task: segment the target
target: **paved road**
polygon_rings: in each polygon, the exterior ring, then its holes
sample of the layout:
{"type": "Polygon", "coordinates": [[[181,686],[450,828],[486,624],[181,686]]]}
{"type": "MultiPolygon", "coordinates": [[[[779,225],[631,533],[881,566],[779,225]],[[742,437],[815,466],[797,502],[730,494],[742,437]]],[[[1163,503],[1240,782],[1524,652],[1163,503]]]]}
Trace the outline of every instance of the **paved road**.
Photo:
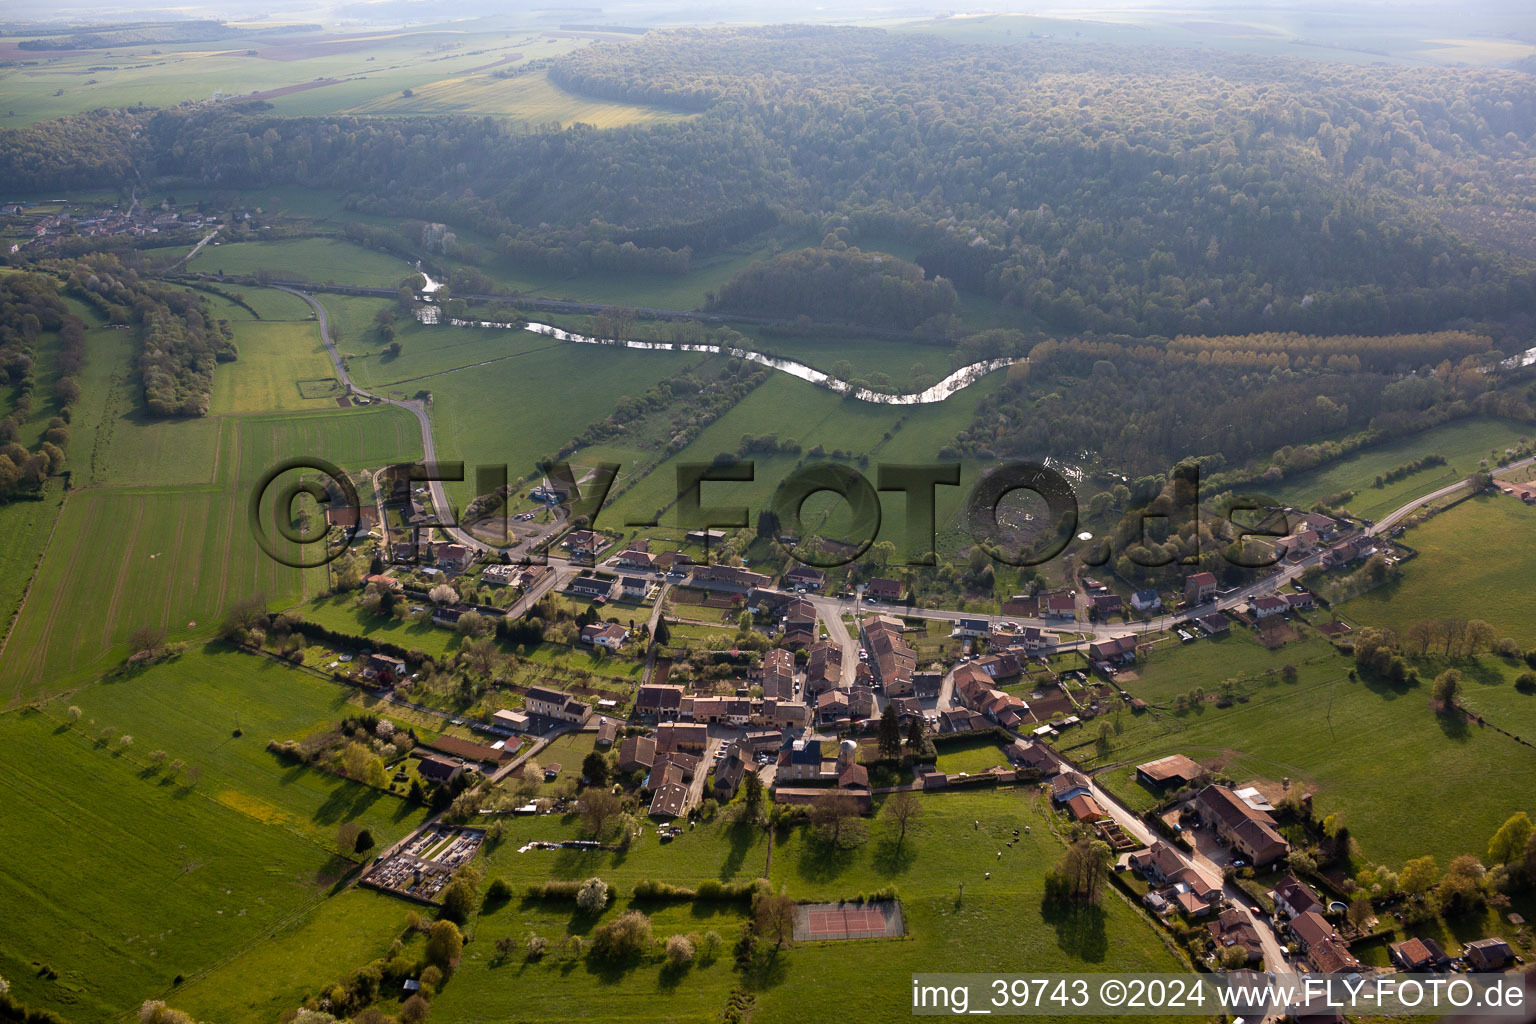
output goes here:
{"type": "MultiPolygon", "coordinates": [[[[1264,955],[1264,967],[1278,975],[1295,973],[1295,968],[1286,959],[1281,945],[1267,920],[1251,911],[1249,895],[1236,886],[1225,884],[1222,868],[1201,853],[1190,854],[1170,842],[1168,845],[1185,865],[1194,869],[1211,883],[1222,887],[1226,893],[1228,905],[1237,910],[1254,928],[1260,939],[1264,955]]],[[[1126,831],[1148,846],[1161,839],[1134,813],[1089,775],[1092,794],[1101,807],[1126,831]]]]}
{"type": "Polygon", "coordinates": [[[844,602],[834,598],[810,597],[810,601],[816,609],[818,618],[826,627],[829,639],[842,650],[841,678],[844,687],[850,687],[855,683],[860,645],[841,618],[845,606],[857,617],[858,604],[856,599],[850,602],[844,602]]]}
{"type": "MultiPolygon", "coordinates": [[[[1369,527],[1366,532],[1375,537],[1389,530],[1398,522],[1414,512],[1423,505],[1456,492],[1469,485],[1470,481],[1469,477],[1419,497],[1393,511],[1369,527]]],[[[1536,456],[1532,456],[1500,466],[1490,471],[1491,475],[1496,476],[1531,464],[1536,462],[1536,456]]]]}

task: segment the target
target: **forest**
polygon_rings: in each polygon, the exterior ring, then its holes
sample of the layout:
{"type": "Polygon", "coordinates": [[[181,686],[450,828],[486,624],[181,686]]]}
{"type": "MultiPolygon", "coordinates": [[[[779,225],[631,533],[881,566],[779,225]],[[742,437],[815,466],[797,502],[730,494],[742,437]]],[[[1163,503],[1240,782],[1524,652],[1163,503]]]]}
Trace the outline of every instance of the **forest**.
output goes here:
{"type": "Polygon", "coordinates": [[[209,412],[215,363],[233,361],[238,357],[228,322],[213,318],[205,297],[189,290],[173,287],[141,276],[137,270],[123,265],[114,254],[102,253],[53,269],[66,276],[66,291],[96,308],[109,323],[136,326],[140,350],[137,361],[146,407],[155,416],[204,416],[209,412]]]}
{"type": "Polygon", "coordinates": [[[943,279],[925,280],[923,268],[885,253],[861,251],[834,240],[833,245],[784,253],[773,259],[756,262],[740,271],[712,297],[708,308],[790,319],[800,317],[827,322],[844,320],[870,326],[912,329],[939,321],[953,312],[957,299],[954,287],[943,279]]]}
{"type": "Polygon", "coordinates": [[[1500,370],[1490,339],[1462,331],[1417,335],[1312,337],[1292,334],[1174,339],[1167,343],[1075,339],[1042,342],[1031,347],[1027,367],[979,405],[972,423],[958,435],[950,455],[1079,457],[1087,452],[1112,452],[1127,472],[1150,473],[1192,457],[1209,456],[1208,470],[1237,469],[1256,459],[1262,464],[1257,481],[1270,483],[1315,464],[1302,440],[1369,430],[1373,439],[1401,434],[1479,411],[1531,420],[1531,395],[1512,378],[1529,378],[1529,372],[1500,370]]]}
{"type": "Polygon", "coordinates": [[[1467,320],[1526,319],[1536,292],[1536,272],[1443,226],[1442,211],[1536,210],[1536,194],[1523,184],[1536,169],[1536,92],[1519,72],[1327,65],[1297,60],[1212,56],[1191,64],[1155,50],[1063,46],[1003,51],[869,29],[780,27],[664,32],[581,48],[549,63],[552,80],[582,94],[699,111],[685,122],[601,131],[583,126],[541,132],[484,118],[279,117],[259,103],[95,112],[0,134],[0,176],[22,188],[126,184],[134,174],[233,188],[290,184],[346,190],[355,209],[475,230],[513,260],[577,273],[590,268],[677,271],[779,223],[822,233],[845,227],[849,244],[875,250],[896,241],[912,247],[925,274],[1003,303],[1040,330],[1129,335],[1418,332],[1453,327],[1467,320]]]}
{"type": "Polygon", "coordinates": [[[77,375],[85,359],[83,321],[69,313],[52,278],[36,274],[10,274],[0,277],[0,386],[7,392],[6,413],[0,420],[0,498],[40,491],[47,477],[62,470],[69,439],[68,425],[73,405],[81,393],[77,375]],[[36,451],[29,451],[21,441],[25,426],[41,413],[37,384],[38,347],[46,342],[45,332],[56,333],[55,361],[60,374],[53,386],[54,415],[48,418],[36,451]]]}

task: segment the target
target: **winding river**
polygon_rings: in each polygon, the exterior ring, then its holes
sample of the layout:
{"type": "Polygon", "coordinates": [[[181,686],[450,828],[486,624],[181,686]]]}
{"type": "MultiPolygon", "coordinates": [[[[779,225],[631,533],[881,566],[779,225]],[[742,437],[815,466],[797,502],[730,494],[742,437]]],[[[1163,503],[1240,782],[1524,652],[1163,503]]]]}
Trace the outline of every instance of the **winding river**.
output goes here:
{"type": "Polygon", "coordinates": [[[934,385],[920,392],[904,394],[892,394],[859,387],[802,363],[746,349],[709,344],[632,340],[600,339],[564,330],[548,324],[528,323],[525,330],[573,343],[616,346],[636,349],[724,354],[776,369],[839,394],[875,404],[894,405],[921,405],[941,402],[990,373],[1024,360],[1008,357],[974,363],[957,370],[934,385]]]}

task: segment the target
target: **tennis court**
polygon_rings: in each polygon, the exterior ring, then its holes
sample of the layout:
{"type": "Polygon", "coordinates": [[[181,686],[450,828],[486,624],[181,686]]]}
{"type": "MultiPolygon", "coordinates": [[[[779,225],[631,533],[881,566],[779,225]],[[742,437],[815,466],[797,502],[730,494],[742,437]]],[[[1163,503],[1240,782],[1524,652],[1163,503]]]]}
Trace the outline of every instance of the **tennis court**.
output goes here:
{"type": "Polygon", "coordinates": [[[868,903],[822,904],[806,904],[798,906],[795,917],[794,935],[795,941],[810,941],[894,937],[904,935],[904,925],[899,903],[894,900],[868,903]]]}

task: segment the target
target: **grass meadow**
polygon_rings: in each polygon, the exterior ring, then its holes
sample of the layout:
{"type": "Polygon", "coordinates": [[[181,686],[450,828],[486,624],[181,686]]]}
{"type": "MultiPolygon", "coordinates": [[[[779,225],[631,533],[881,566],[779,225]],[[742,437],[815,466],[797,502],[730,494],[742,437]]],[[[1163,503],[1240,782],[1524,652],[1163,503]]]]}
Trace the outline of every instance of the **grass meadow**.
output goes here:
{"type": "Polygon", "coordinates": [[[270,270],[274,277],[325,283],[394,287],[415,271],[404,260],[334,238],[311,237],[250,242],[228,242],[216,247],[208,246],[187,266],[195,272],[251,275],[270,270]]]}
{"type": "MultiPolygon", "coordinates": [[[[879,462],[908,463],[931,461],[959,430],[968,425],[977,402],[1003,379],[997,374],[939,404],[909,407],[882,406],[845,398],[783,374],[776,374],[706,428],[691,444],[659,464],[604,512],[615,527],[632,520],[644,520],[666,509],[659,522],[664,526],[675,524],[669,508],[677,496],[677,465],[685,463],[709,463],[718,453],[735,453],[744,435],[776,434],[781,440],[797,440],[806,454],[819,445],[828,453],[838,450],[868,455],[869,466],[860,470],[873,480],[879,462]],[[786,422],[782,410],[795,408],[796,416],[786,422]]],[[[705,503],[745,504],[752,510],[767,508],[777,487],[805,455],[754,455],[755,479],[751,482],[704,485],[705,503]]],[[[961,486],[936,488],[940,527],[951,517],[978,478],[973,466],[962,467],[961,486]]],[[[882,497],[885,517],[880,536],[902,546],[905,500],[898,493],[882,497]]]]}
{"type": "MultiPolygon", "coordinates": [[[[1222,642],[1202,641],[1155,655],[1141,672],[1147,681],[1123,684],[1134,695],[1146,694],[1155,707],[1142,715],[1120,714],[1111,753],[1098,758],[1087,733],[1068,740],[1070,755],[1090,765],[1113,765],[1097,779],[1136,808],[1150,806],[1154,798],[1133,779],[1133,765],[1175,752],[1222,765],[1234,779],[1292,780],[1313,790],[1320,815],[1342,811],[1365,859],[1397,865],[1430,852],[1446,863],[1458,853],[1485,853],[1487,839],[1510,814],[1529,805],[1523,781],[1536,772],[1536,751],[1488,728],[1464,724],[1431,708],[1428,679],[1441,667],[1427,666],[1425,680],[1416,686],[1399,688],[1348,680],[1352,662],[1315,636],[1271,653],[1245,637],[1235,635],[1222,642]],[[1226,709],[1208,701],[1189,711],[1155,704],[1200,685],[1213,696],[1223,679],[1232,679],[1242,699],[1226,709]],[[1406,779],[1420,792],[1433,792],[1440,806],[1458,808],[1454,816],[1407,813],[1400,798],[1406,779]],[[1213,672],[1209,661],[1219,647],[1229,667],[1213,672]],[[1296,682],[1284,682],[1279,669],[1288,664],[1297,667],[1296,682]]],[[[1496,699],[1512,704],[1519,696],[1507,682],[1496,699]]],[[[1468,684],[1470,705],[1482,700],[1475,685],[1468,684]]]]}
{"type": "Polygon", "coordinates": [[[1520,438],[1532,435],[1529,425],[1487,418],[1474,418],[1456,422],[1374,446],[1285,481],[1273,494],[1279,501],[1304,507],[1349,489],[1357,494],[1345,507],[1357,515],[1375,520],[1419,496],[1462,479],[1479,469],[1479,461],[1490,458],[1490,451],[1501,452],[1520,438]],[[1376,477],[1431,453],[1445,456],[1447,465],[1430,468],[1379,488],[1372,486],[1376,477]]]}
{"type": "Polygon", "coordinates": [[[586,123],[600,129],[679,121],[691,116],[657,107],[583,97],[558,87],[543,74],[535,73],[501,79],[488,73],[443,78],[412,89],[409,98],[401,93],[379,96],[354,107],[351,112],[362,114],[407,114],[428,115],[491,114],[529,125],[586,123]]]}
{"type": "MultiPolygon", "coordinates": [[[[486,878],[505,877],[517,895],[504,906],[485,909],[475,923],[477,940],[433,1009],[456,1021],[489,1022],[520,1016],[542,1022],[655,1017],[659,998],[669,1021],[717,1021],[729,989],[740,983],[755,992],[754,1020],[803,1020],[807,1005],[836,1010],[840,1020],[887,1021],[908,1006],[911,972],[918,970],[1005,970],[1028,964],[1031,970],[1180,970],[1181,966],[1139,913],[1110,892],[1100,909],[1064,916],[1042,906],[1044,874],[1062,854],[1032,791],[1010,789],[993,792],[923,796],[924,819],[898,855],[883,823],[868,822],[868,841],[855,850],[832,853],[799,828],[775,837],[770,861],[765,833],[719,820],[696,827],[665,846],[647,829],[627,853],[517,852],[529,839],[570,837],[575,822],[551,817],[510,820],[508,838],[485,858],[486,878]],[[492,962],[495,938],[581,934],[628,909],[634,882],[651,877],[680,885],[752,879],[766,872],[774,886],[799,899],[834,900],[894,885],[900,894],[909,932],[904,939],[802,944],[782,954],[774,967],[745,976],[729,971],[728,959],[672,977],[650,961],[623,969],[526,962],[520,953],[503,965],[492,962]],[[617,891],[608,909],[595,920],[574,915],[568,904],[519,898],[527,885],[552,877],[576,879],[600,875],[617,891]],[[1035,827],[1011,848],[1012,829],[1035,827]]],[[[634,904],[652,913],[655,935],[715,930],[730,948],[744,919],[732,905],[634,904]]]]}
{"type": "Polygon", "coordinates": [[[1454,617],[1486,620],[1500,636],[1512,636],[1524,647],[1536,646],[1536,587],[1531,586],[1536,557],[1531,538],[1536,537],[1536,510],[1507,495],[1487,495],[1469,499],[1405,532],[1401,541],[1421,552],[1418,557],[1403,564],[1400,578],[1345,603],[1340,610],[1348,617],[1367,624],[1389,626],[1402,630],[1421,619],[1454,617]]]}
{"type": "Polygon", "coordinates": [[[21,1001],[55,1010],[76,1022],[115,1020],[147,998],[168,994],[176,975],[194,975],[313,908],[339,877],[345,863],[301,833],[257,820],[216,800],[206,778],[197,788],[146,773],[140,762],[47,715],[22,710],[0,716],[0,767],[7,779],[5,836],[12,854],[0,862],[0,911],[8,925],[0,934],[0,969],[21,1001]]]}
{"type": "Polygon", "coordinates": [[[267,322],[247,321],[236,326],[239,359],[217,366],[210,412],[214,415],[282,411],[315,411],[337,408],[334,398],[304,398],[295,382],[334,377],[334,371],[321,339],[317,322],[267,322]]]}
{"type": "MultiPolygon", "coordinates": [[[[7,99],[1,123],[10,128],[109,105],[173,106],[185,100],[205,101],[219,94],[233,98],[327,80],[327,84],[267,97],[279,113],[290,115],[332,114],[382,99],[495,64],[501,67],[570,50],[579,40],[541,34],[532,19],[526,27],[481,34],[471,50],[462,24],[357,36],[357,41],[308,40],[290,35],[243,37],[187,44],[159,44],[150,51],[143,46],[47,53],[42,65],[0,72],[7,99]]],[[[546,119],[555,109],[545,97],[533,112],[546,119]]]]}
{"type": "Polygon", "coordinates": [[[393,897],[367,889],[347,890],[318,904],[310,914],[288,922],[238,956],[181,986],[170,1001],[199,1020],[240,1021],[267,1024],[301,1003],[310,994],[338,981],[362,964],[387,953],[393,940],[404,933],[410,906],[393,897]]]}
{"type": "Polygon", "coordinates": [[[248,497],[260,476],[281,460],[298,455],[320,455],[347,470],[420,456],[420,439],[413,418],[398,409],[382,408],[344,412],[231,417],[157,423],[141,432],[133,422],[118,423],[103,462],[115,486],[77,492],[67,500],[33,585],[32,597],[15,624],[0,663],[0,690],[6,702],[57,690],[106,670],[122,653],[127,634],[144,624],[164,629],[172,640],[207,635],[229,602],[260,593],[278,605],[291,604],[325,587],[323,570],[293,570],[266,556],[251,533],[246,514],[248,497]],[[163,467],[175,486],[162,486],[154,473],[163,467]]]}

